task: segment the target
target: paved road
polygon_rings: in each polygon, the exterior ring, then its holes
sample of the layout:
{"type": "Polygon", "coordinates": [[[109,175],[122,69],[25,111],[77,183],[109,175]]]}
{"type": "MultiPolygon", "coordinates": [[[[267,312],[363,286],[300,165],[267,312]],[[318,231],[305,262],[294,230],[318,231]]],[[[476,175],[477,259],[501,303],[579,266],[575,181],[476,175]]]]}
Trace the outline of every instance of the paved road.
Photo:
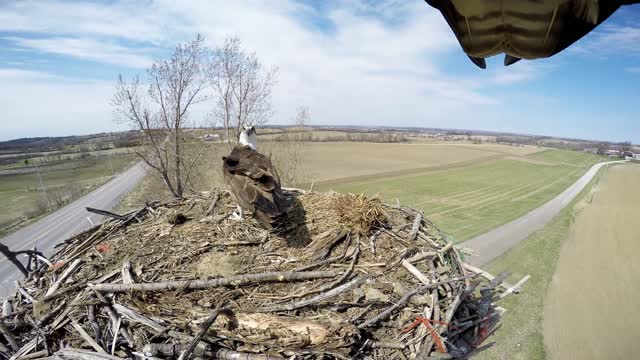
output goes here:
{"type": "MultiPolygon", "coordinates": [[[[52,255],[54,245],[67,238],[92,226],[88,218],[95,223],[101,221],[102,216],[90,213],[85,210],[86,206],[107,210],[113,208],[123,196],[129,192],[146,175],[146,167],[140,162],[100,187],[70,204],[30,225],[19,230],[4,238],[0,239],[0,243],[12,251],[31,249],[34,245],[47,256],[52,255]]],[[[6,257],[0,254],[0,297],[7,296],[13,289],[15,280],[23,277],[17,269],[6,257]]],[[[19,255],[23,261],[27,259],[25,255],[19,255]]]]}
{"type": "Polygon", "coordinates": [[[600,168],[608,164],[621,163],[626,161],[601,162],[591,167],[582,177],[560,194],[548,202],[517,219],[512,221],[484,234],[475,237],[460,244],[460,246],[472,249],[475,255],[468,258],[468,262],[472,265],[477,266],[482,266],[486,264],[531,235],[534,232],[542,228],[552,219],[580,193],[593,178],[600,168]]]}

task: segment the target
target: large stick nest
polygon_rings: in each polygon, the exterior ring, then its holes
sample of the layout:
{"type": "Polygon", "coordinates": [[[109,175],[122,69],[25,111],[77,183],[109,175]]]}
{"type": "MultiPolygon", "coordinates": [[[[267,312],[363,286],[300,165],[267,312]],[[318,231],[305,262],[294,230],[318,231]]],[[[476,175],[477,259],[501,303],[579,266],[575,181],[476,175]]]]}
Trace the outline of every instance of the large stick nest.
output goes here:
{"type": "MultiPolygon", "coordinates": [[[[288,218],[273,233],[265,230],[249,216],[242,223],[229,219],[235,205],[227,192],[216,190],[184,199],[149,204],[118,219],[112,219],[61,244],[51,266],[43,264],[26,279],[8,304],[14,309],[2,318],[24,354],[46,348],[47,354],[59,351],[57,357],[70,357],[61,347],[114,350],[115,355],[177,357],[200,331],[203,336],[192,356],[259,359],[291,357],[306,358],[403,358],[444,353],[455,358],[471,355],[494,329],[498,316],[492,304],[496,281],[487,284],[463,269],[458,253],[434,224],[413,209],[388,205],[378,199],[352,194],[287,192],[291,202],[288,218]],[[205,333],[201,326],[215,307],[219,314],[205,333]],[[66,272],[70,274],[54,290],[50,289],[66,272]],[[140,287],[160,283],[154,290],[140,287]]],[[[5,343],[5,354],[12,354],[10,343],[5,343]]]]}

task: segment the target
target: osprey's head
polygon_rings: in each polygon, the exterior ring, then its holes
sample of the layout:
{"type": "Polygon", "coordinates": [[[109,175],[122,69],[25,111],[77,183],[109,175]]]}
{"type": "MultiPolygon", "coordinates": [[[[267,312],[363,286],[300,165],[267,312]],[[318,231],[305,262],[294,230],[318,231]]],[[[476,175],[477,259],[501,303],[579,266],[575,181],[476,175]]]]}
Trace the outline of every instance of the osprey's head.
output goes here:
{"type": "Polygon", "coordinates": [[[241,145],[248,146],[253,150],[257,150],[257,134],[255,128],[255,126],[251,125],[244,125],[243,129],[239,137],[239,142],[241,145]]]}

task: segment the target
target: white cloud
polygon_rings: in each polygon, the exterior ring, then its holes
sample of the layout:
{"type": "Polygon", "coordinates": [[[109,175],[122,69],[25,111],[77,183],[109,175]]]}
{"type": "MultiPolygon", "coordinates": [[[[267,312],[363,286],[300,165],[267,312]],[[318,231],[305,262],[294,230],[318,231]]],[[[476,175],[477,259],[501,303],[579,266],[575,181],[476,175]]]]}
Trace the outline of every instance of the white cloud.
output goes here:
{"type": "MultiPolygon", "coordinates": [[[[329,4],[329,9],[322,11],[294,1],[180,1],[159,0],[145,3],[116,1],[112,3],[45,2],[23,1],[0,4],[0,31],[10,31],[14,34],[9,40],[21,47],[105,63],[139,68],[147,65],[152,52],[165,51],[179,41],[189,40],[197,32],[204,34],[212,47],[230,35],[238,36],[246,47],[256,51],[263,63],[280,67],[280,77],[274,92],[275,123],[284,123],[292,117],[296,104],[310,105],[316,124],[399,124],[433,126],[458,126],[453,121],[462,118],[481,118],[477,105],[491,108],[499,102],[498,98],[486,94],[485,89],[529,80],[539,75],[538,68],[523,63],[514,65],[507,71],[493,71],[465,77],[447,74],[439,66],[448,56],[465,56],[441,15],[422,1],[411,2],[395,0],[372,2],[349,0],[329,4]],[[321,17],[327,27],[322,27],[312,21],[321,17]]],[[[73,107],[65,108],[77,95],[96,107],[81,105],[83,114],[104,123],[111,116],[107,104],[113,88],[99,82],[95,88],[66,80],[56,85],[31,83],[20,87],[26,94],[32,86],[31,102],[43,104],[40,108],[53,107],[52,114],[69,130],[81,123],[73,107]],[[64,97],[59,104],[49,100],[57,96],[64,97]]],[[[23,127],[33,129],[31,125],[52,118],[43,113],[30,113],[39,119],[23,127]]],[[[30,115],[16,110],[11,116],[25,120],[30,115]]],[[[8,104],[18,95],[2,90],[8,104]]]]}
{"type": "Polygon", "coordinates": [[[148,66],[152,63],[152,59],[144,54],[149,49],[134,49],[94,39],[87,39],[64,37],[54,37],[34,39],[30,38],[10,37],[4,38],[22,48],[28,48],[42,52],[49,53],[66,55],[82,59],[95,61],[108,64],[121,65],[127,66],[133,68],[144,68],[148,66]]]}
{"type": "Polygon", "coordinates": [[[612,54],[626,56],[640,56],[640,27],[634,26],[602,25],[588,35],[582,40],[570,48],[574,52],[604,56],[612,54]]]}

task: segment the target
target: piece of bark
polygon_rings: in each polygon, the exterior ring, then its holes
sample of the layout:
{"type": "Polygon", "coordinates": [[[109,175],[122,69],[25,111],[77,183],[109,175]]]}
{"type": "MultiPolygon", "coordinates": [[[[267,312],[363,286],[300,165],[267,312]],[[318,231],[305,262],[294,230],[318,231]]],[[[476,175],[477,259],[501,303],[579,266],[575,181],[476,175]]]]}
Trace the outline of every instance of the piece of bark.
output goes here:
{"type": "Polygon", "coordinates": [[[415,240],[418,234],[420,228],[420,224],[422,221],[423,215],[419,211],[416,215],[412,225],[412,227],[409,235],[411,240],[415,240]]]}
{"type": "Polygon", "coordinates": [[[313,260],[318,260],[325,259],[329,254],[334,246],[348,235],[348,231],[344,229],[331,229],[315,236],[311,242],[307,246],[304,251],[305,251],[306,256],[313,260]]]}
{"type": "Polygon", "coordinates": [[[11,302],[9,298],[5,298],[3,302],[2,309],[2,317],[4,318],[8,317],[12,312],[13,314],[13,307],[11,302]]]}
{"type": "Polygon", "coordinates": [[[507,296],[512,293],[518,293],[520,288],[530,277],[531,276],[527,274],[527,275],[522,278],[522,279],[499,295],[500,300],[501,299],[507,296]]]}
{"type": "Polygon", "coordinates": [[[138,291],[142,292],[159,291],[167,291],[187,289],[198,290],[226,286],[241,286],[245,285],[269,282],[282,282],[308,280],[335,277],[341,272],[335,271],[309,271],[307,272],[269,272],[253,274],[238,275],[224,278],[201,280],[189,280],[152,283],[116,284],[89,284],[90,287],[98,291],[118,293],[116,292],[138,291]]]}
{"type": "Polygon", "coordinates": [[[121,272],[123,280],[123,284],[133,284],[134,282],[133,278],[131,274],[131,270],[132,266],[129,260],[124,260],[121,272]]]}
{"type": "Polygon", "coordinates": [[[404,259],[403,261],[402,259],[402,265],[413,275],[421,282],[425,285],[430,285],[432,282],[427,277],[408,261],[408,260],[404,259]]]}

